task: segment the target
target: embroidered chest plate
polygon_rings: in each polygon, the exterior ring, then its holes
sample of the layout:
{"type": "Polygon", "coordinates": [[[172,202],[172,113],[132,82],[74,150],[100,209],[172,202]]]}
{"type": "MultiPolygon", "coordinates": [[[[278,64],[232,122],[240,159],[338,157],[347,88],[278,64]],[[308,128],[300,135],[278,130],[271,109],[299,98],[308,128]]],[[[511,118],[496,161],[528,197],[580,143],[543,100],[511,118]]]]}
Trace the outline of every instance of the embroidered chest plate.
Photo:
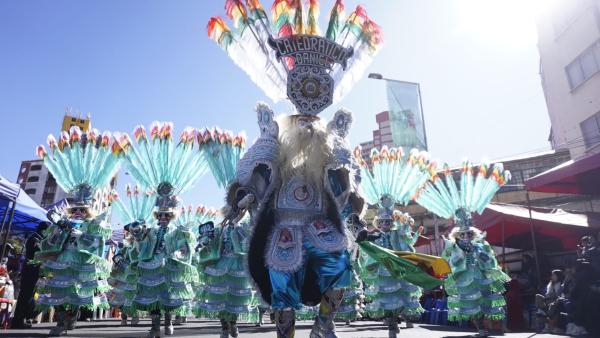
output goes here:
{"type": "Polygon", "coordinates": [[[323,206],[322,203],[322,196],[319,190],[316,189],[313,185],[306,182],[305,179],[299,176],[295,176],[283,184],[277,196],[277,209],[286,210],[304,211],[308,210],[317,211],[321,211],[323,206]]]}

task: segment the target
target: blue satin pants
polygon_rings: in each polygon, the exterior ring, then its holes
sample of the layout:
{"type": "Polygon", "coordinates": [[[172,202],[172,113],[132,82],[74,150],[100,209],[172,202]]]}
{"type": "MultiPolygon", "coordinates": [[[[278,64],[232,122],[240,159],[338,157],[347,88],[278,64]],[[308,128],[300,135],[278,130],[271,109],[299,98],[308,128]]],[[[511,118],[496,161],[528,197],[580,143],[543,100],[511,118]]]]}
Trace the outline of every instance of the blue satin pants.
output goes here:
{"type": "Polygon", "coordinates": [[[304,238],[303,245],[303,265],[297,272],[283,272],[269,269],[270,280],[272,286],[271,305],[273,309],[279,310],[289,308],[299,309],[302,305],[301,300],[301,290],[305,279],[306,269],[311,269],[317,276],[317,283],[322,294],[330,288],[346,288],[351,285],[352,271],[351,261],[348,252],[344,250],[337,252],[326,252],[315,247],[308,239],[304,238]]]}

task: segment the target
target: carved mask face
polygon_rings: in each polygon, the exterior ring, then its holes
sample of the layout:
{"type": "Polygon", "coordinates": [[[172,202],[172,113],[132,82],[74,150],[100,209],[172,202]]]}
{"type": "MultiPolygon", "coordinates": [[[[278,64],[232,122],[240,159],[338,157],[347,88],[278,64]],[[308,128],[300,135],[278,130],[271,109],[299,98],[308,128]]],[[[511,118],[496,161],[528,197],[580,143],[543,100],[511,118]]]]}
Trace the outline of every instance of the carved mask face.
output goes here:
{"type": "Polygon", "coordinates": [[[388,219],[381,219],[383,220],[378,220],[378,227],[379,227],[381,231],[387,232],[390,231],[391,227],[392,221],[388,219]]]}
{"type": "Polygon", "coordinates": [[[87,208],[85,207],[74,207],[70,209],[71,213],[71,218],[75,220],[83,220],[86,218],[87,214],[87,208]]]}
{"type": "Polygon", "coordinates": [[[173,215],[169,212],[161,212],[157,213],[157,218],[159,226],[167,226],[171,220],[173,215]]]}

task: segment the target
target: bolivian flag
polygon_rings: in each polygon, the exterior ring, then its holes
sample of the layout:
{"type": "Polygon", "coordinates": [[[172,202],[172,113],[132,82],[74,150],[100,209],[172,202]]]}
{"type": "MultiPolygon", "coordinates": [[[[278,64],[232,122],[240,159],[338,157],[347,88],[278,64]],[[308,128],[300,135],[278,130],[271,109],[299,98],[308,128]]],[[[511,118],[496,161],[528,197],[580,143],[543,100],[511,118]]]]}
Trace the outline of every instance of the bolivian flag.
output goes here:
{"type": "Polygon", "coordinates": [[[398,251],[387,249],[365,240],[358,242],[360,249],[367,254],[378,263],[383,264],[393,277],[405,280],[426,290],[434,288],[443,284],[443,278],[451,272],[450,266],[446,260],[440,257],[412,252],[398,251]]]}

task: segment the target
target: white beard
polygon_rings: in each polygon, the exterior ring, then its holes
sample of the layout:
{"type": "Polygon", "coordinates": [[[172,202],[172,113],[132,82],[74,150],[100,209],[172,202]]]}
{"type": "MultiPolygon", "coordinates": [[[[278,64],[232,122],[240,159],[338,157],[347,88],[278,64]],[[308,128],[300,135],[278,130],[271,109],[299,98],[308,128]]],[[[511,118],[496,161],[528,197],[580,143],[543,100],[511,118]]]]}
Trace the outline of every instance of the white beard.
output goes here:
{"type": "Polygon", "coordinates": [[[284,181],[288,178],[295,176],[305,176],[317,186],[322,186],[325,170],[325,166],[333,156],[332,149],[332,140],[329,136],[323,123],[319,120],[312,122],[312,133],[309,129],[297,126],[295,122],[296,116],[285,116],[279,118],[280,133],[279,140],[281,145],[279,154],[281,176],[284,181]]]}

